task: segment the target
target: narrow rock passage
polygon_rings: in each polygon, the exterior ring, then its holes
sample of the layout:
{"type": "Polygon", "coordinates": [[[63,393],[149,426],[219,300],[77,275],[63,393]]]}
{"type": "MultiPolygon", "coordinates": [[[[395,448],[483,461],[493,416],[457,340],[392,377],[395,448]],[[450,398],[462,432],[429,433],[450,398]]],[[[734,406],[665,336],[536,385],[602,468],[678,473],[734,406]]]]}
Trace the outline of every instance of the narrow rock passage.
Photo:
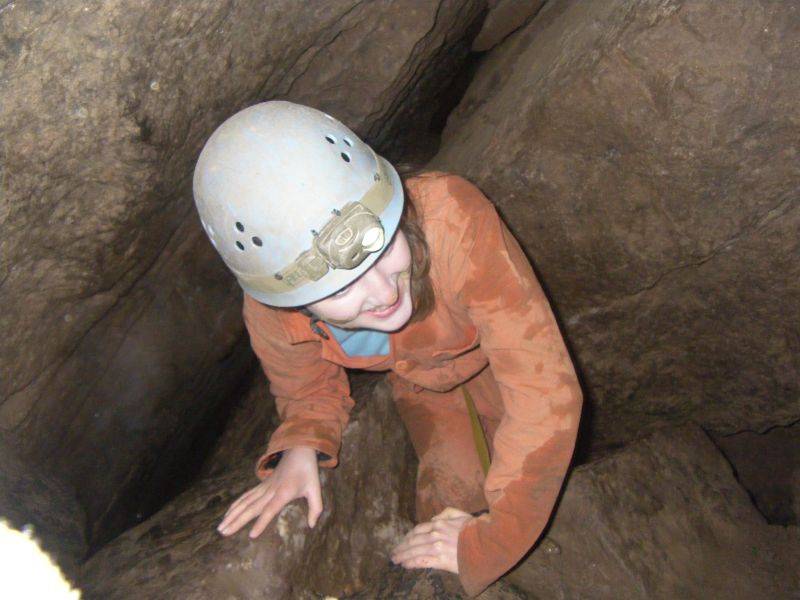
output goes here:
{"type": "Polygon", "coordinates": [[[243,530],[227,539],[214,529],[233,499],[257,482],[252,468],[280,419],[242,322],[242,291],[210,244],[194,211],[191,178],[201,147],[220,123],[244,107],[275,98],[305,104],[336,116],[403,174],[437,170],[458,174],[478,186],[494,204],[534,266],[576,366],[585,400],[575,462],[544,537],[513,570],[480,595],[483,600],[530,598],[800,598],[800,424],[800,3],[765,0],[528,0],[348,0],[290,1],[140,0],[0,2],[0,472],[0,519],[36,538],[87,598],[443,599],[465,597],[455,575],[392,566],[388,552],[412,525],[417,461],[383,376],[350,372],[356,402],[336,470],[322,469],[324,512],[315,530],[307,529],[305,502],[293,502],[256,541],[243,530]]]}

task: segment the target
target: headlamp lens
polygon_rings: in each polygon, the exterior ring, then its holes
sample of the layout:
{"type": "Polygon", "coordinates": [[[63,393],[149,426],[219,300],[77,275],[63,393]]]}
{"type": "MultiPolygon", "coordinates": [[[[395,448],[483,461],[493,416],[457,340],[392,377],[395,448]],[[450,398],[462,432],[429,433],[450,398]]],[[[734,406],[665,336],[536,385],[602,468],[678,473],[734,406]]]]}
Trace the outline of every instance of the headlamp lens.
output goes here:
{"type": "Polygon", "coordinates": [[[362,243],[363,248],[368,252],[373,252],[378,250],[383,246],[384,238],[384,233],[382,229],[377,227],[374,227],[369,229],[363,234],[362,243]]]}

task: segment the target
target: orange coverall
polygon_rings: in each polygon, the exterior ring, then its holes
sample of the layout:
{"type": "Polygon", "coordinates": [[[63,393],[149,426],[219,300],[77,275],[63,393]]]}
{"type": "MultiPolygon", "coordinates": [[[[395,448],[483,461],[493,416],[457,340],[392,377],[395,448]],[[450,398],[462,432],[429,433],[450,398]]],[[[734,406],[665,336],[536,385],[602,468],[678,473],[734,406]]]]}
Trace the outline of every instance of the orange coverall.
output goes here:
{"type": "Polygon", "coordinates": [[[471,513],[487,508],[488,512],[469,522],[460,532],[457,552],[460,580],[468,595],[476,595],[512,567],[534,545],[547,523],[572,456],[582,404],[581,389],[551,309],[527,259],[490,202],[476,186],[460,176],[436,171],[410,178],[405,184],[417,211],[429,246],[436,307],[426,318],[390,335],[390,356],[347,356],[325,324],[319,323],[328,336],[327,340],[311,331],[309,318],[297,311],[267,307],[246,294],[243,312],[253,347],[268,378],[282,423],[273,434],[255,472],[262,479],[268,475],[277,452],[299,445],[311,446],[325,455],[320,466],[336,466],[341,437],[353,404],[344,367],[389,372],[397,406],[419,458],[416,505],[417,520],[426,521],[449,505],[471,513]],[[484,477],[475,447],[461,384],[469,389],[486,431],[492,459],[488,475],[484,477]]]}

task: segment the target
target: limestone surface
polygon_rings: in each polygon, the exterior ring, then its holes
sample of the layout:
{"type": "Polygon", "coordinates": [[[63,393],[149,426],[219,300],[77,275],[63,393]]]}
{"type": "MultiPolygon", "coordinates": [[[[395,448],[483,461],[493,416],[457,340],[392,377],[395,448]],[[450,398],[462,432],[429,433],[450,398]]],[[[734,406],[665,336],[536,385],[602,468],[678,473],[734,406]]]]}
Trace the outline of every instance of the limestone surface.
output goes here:
{"type": "Polygon", "coordinates": [[[552,0],[527,24],[485,55],[464,98],[448,119],[440,151],[429,166],[459,173],[475,182],[492,199],[526,249],[552,301],[579,367],[590,404],[585,419],[593,445],[606,448],[629,440],[657,426],[694,420],[721,434],[786,424],[800,419],[800,159],[800,5],[794,2],[610,0],[606,1],[552,0]]]}
{"type": "MultiPolygon", "coordinates": [[[[274,600],[330,596],[339,597],[360,592],[379,579],[388,568],[390,551],[412,525],[414,477],[416,463],[403,426],[393,406],[389,385],[376,375],[356,377],[352,389],[357,405],[345,433],[338,468],[320,470],[323,489],[323,512],[313,531],[306,524],[306,501],[295,501],[287,506],[260,537],[252,541],[247,534],[252,523],[228,539],[215,531],[229,505],[242,493],[259,482],[254,475],[255,460],[265,446],[252,441],[236,447],[230,443],[221,443],[213,453],[207,475],[145,522],[129,530],[105,546],[86,563],[79,579],[86,598],[119,599],[125,598],[184,599],[230,598],[274,600]],[[250,456],[235,466],[227,466],[232,450],[234,457],[249,447],[250,456]]],[[[261,422],[270,415],[269,407],[264,407],[261,393],[249,395],[232,420],[245,430],[237,439],[248,440],[246,414],[261,422]]]]}
{"type": "Polygon", "coordinates": [[[663,430],[608,457],[576,469],[570,477],[545,541],[507,578],[533,598],[616,599],[682,598],[689,599],[716,598],[794,598],[800,595],[800,528],[768,525],[734,477],[729,464],[707,436],[696,425],[663,430]]]}

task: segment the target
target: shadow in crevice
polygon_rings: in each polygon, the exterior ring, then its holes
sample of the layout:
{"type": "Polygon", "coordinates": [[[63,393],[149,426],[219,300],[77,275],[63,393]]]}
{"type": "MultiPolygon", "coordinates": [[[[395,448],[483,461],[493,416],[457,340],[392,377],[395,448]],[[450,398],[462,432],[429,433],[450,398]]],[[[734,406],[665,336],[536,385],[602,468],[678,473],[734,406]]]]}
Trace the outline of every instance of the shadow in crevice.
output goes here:
{"type": "Polygon", "coordinates": [[[754,505],[769,524],[787,526],[800,524],[800,458],[800,420],[784,426],[776,426],[761,432],[748,430],[726,435],[707,432],[731,466],[736,478],[749,495],[754,505]]]}
{"type": "Polygon", "coordinates": [[[199,406],[186,409],[203,412],[196,426],[188,430],[178,430],[168,443],[170,447],[153,450],[149,459],[152,463],[146,467],[147,477],[129,486],[120,494],[100,518],[87,524],[88,551],[83,558],[84,562],[113,539],[151,516],[194,483],[224,430],[234,410],[251,384],[252,377],[238,374],[253,372],[257,364],[249,345],[249,337],[245,334],[239,339],[230,352],[219,360],[218,367],[202,376],[193,384],[213,397],[214,393],[227,396],[223,401],[209,403],[210,408],[199,406]],[[187,457],[184,462],[159,461],[160,456],[178,452],[187,457]],[[229,373],[238,379],[232,381],[225,377],[219,377],[219,373],[229,373]],[[160,482],[155,494],[156,482],[160,482]]]}

